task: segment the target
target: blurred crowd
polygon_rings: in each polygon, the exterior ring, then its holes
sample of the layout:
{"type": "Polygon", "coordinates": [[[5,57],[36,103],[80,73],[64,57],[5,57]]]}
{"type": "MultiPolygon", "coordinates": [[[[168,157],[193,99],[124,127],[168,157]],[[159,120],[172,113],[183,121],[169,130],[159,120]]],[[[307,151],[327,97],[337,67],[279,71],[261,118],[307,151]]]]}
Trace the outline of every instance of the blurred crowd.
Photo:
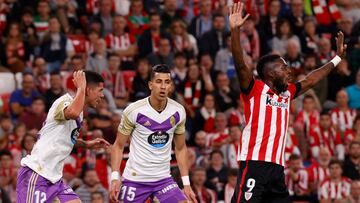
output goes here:
{"type": "MultiPolygon", "coordinates": [[[[102,137],[110,142],[114,142],[123,109],[131,102],[147,97],[150,93],[147,84],[152,66],[159,63],[166,64],[171,68],[174,85],[170,96],[185,107],[187,114],[186,130],[192,186],[200,203],[230,202],[236,184],[238,164],[236,157],[242,130],[245,125],[245,113],[230,47],[231,43],[227,13],[232,0],[42,0],[35,1],[18,0],[0,0],[0,199],[4,202],[15,202],[15,192],[17,173],[21,158],[30,153],[49,109],[54,101],[66,92],[74,93],[76,89],[72,81],[72,71],[84,69],[101,73],[105,80],[105,98],[96,109],[87,108],[81,134],[83,139],[102,137]]],[[[284,148],[286,163],[286,182],[293,201],[349,203],[360,202],[360,0],[246,0],[246,11],[252,15],[245,23],[242,29],[241,41],[246,63],[257,77],[255,66],[260,56],[270,53],[281,54],[292,69],[294,81],[301,80],[305,75],[331,60],[336,54],[335,34],[340,30],[345,34],[345,41],[348,45],[347,56],[330,75],[309,91],[295,100],[292,105],[286,146],[278,146],[284,148]]],[[[89,150],[76,148],[66,161],[63,180],[72,187],[84,203],[96,203],[107,202],[110,176],[109,150],[89,150]]],[[[180,180],[174,155],[171,163],[174,179],[180,180]]],[[[122,169],[126,161],[128,150],[126,148],[122,169]]]]}

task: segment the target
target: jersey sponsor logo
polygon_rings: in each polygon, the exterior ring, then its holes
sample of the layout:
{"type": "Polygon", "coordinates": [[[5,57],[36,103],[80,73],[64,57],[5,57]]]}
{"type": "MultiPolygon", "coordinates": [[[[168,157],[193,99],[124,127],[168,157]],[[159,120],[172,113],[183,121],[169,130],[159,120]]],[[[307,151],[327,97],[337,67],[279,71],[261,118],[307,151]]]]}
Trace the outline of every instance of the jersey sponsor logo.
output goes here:
{"type": "Polygon", "coordinates": [[[168,133],[160,131],[159,131],[151,134],[148,138],[148,143],[152,146],[156,148],[160,148],[165,146],[169,140],[170,137],[168,133]]]}
{"type": "Polygon", "coordinates": [[[80,118],[79,118],[75,120],[76,122],[77,128],[74,129],[71,133],[71,141],[74,145],[77,141],[78,135],[79,135],[81,130],[82,125],[82,121],[81,123],[80,118]]]}
{"type": "Polygon", "coordinates": [[[161,190],[161,193],[164,194],[173,189],[178,187],[179,186],[175,183],[171,184],[167,186],[161,190]]]}
{"type": "Polygon", "coordinates": [[[267,96],[266,101],[266,105],[268,105],[280,108],[287,108],[288,106],[288,104],[283,102],[279,102],[273,99],[268,95],[267,96]]]}
{"type": "Polygon", "coordinates": [[[252,195],[252,193],[250,192],[245,192],[245,200],[247,201],[251,199],[252,195]]]}

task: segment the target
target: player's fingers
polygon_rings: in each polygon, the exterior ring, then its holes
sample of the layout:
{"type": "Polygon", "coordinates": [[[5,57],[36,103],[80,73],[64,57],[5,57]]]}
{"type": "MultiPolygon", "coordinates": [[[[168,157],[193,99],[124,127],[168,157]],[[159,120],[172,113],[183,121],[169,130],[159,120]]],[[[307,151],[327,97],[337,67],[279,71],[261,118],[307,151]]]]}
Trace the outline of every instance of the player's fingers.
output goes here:
{"type": "Polygon", "coordinates": [[[239,7],[239,11],[237,12],[241,13],[243,9],[243,3],[240,3],[239,7]]]}
{"type": "Polygon", "coordinates": [[[228,7],[229,13],[230,16],[233,12],[233,5],[228,7]]]}
{"type": "Polygon", "coordinates": [[[250,14],[248,14],[244,17],[244,21],[245,21],[249,18],[250,14]]]}

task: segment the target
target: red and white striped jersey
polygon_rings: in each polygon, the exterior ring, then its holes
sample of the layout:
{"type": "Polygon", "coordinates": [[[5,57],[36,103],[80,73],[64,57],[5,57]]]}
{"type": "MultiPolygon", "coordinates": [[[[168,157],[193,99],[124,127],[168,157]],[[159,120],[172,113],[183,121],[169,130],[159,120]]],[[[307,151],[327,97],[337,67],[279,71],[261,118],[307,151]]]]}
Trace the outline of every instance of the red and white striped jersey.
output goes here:
{"type": "Polygon", "coordinates": [[[318,148],[321,147],[327,147],[333,157],[337,151],[338,145],[342,145],[342,142],[341,137],[339,132],[335,130],[332,126],[329,130],[325,130],[319,127],[317,127],[309,133],[310,145],[313,157],[318,157],[318,148]]]}
{"type": "Polygon", "coordinates": [[[338,126],[339,129],[343,132],[345,132],[346,129],[352,129],[354,118],[355,120],[356,114],[356,110],[350,108],[345,111],[341,111],[339,108],[335,108],[331,110],[331,116],[333,124],[338,126]]]}
{"type": "Polygon", "coordinates": [[[301,155],[300,150],[298,146],[298,141],[294,130],[292,126],[289,126],[287,133],[287,136],[285,146],[285,160],[287,164],[289,157],[293,154],[301,155]]]}
{"type": "Polygon", "coordinates": [[[298,170],[296,173],[297,179],[295,180],[292,179],[289,174],[290,170],[291,169],[287,168],[284,170],[285,176],[285,183],[287,186],[290,195],[301,195],[307,192],[308,191],[309,179],[308,173],[307,170],[303,169],[298,170]]]}
{"type": "Polygon", "coordinates": [[[347,198],[350,194],[351,180],[347,178],[343,177],[342,177],[341,181],[337,183],[333,181],[332,182],[330,178],[325,179],[321,184],[319,190],[319,200],[324,199],[343,199],[347,198]]]}
{"type": "MultiPolygon", "coordinates": [[[[108,49],[109,49],[112,51],[120,51],[128,49],[128,48],[136,43],[136,41],[135,37],[127,33],[125,33],[119,36],[117,36],[112,33],[110,33],[105,37],[105,41],[108,49]]],[[[126,60],[130,60],[132,58],[126,57],[126,60]]],[[[123,59],[124,61],[124,58],[123,59]]]]}
{"type": "Polygon", "coordinates": [[[318,187],[320,183],[324,182],[322,181],[329,177],[330,173],[329,174],[329,169],[328,167],[324,167],[326,168],[320,166],[319,163],[315,162],[306,170],[308,170],[309,178],[309,182],[313,182],[317,184],[316,186],[318,187]]]}
{"type": "Polygon", "coordinates": [[[347,129],[346,131],[345,129],[344,136],[344,143],[347,144],[351,143],[356,137],[356,133],[355,131],[351,129],[347,129]]]}
{"type": "Polygon", "coordinates": [[[87,49],[86,45],[88,42],[88,41],[84,35],[67,35],[68,38],[71,42],[74,48],[76,54],[77,53],[85,53],[87,49]]]}
{"type": "Polygon", "coordinates": [[[252,86],[248,94],[243,94],[245,113],[246,123],[247,123],[243,131],[240,141],[240,147],[238,159],[242,161],[249,160],[254,160],[270,162],[285,166],[284,154],[286,134],[288,126],[290,100],[294,98],[301,87],[300,83],[294,84],[289,84],[288,89],[280,94],[276,94],[270,87],[260,80],[253,80],[250,85],[252,86]]]}
{"type": "Polygon", "coordinates": [[[308,135],[308,134],[312,129],[318,125],[320,117],[320,113],[316,110],[315,110],[311,112],[307,112],[303,110],[299,112],[296,118],[296,123],[300,123],[299,124],[304,127],[303,128],[306,134],[304,135],[308,135]]]}

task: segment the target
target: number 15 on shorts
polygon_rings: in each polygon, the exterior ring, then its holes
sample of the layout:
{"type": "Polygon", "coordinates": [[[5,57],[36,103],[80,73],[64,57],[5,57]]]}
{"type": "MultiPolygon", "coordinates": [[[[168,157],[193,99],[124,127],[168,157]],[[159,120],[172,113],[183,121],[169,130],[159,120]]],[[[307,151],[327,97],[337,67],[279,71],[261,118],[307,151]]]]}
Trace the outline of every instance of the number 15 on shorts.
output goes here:
{"type": "Polygon", "coordinates": [[[120,200],[125,200],[125,197],[127,201],[133,201],[135,199],[136,193],[136,188],[132,187],[124,186],[124,184],[121,188],[120,195],[120,200]]]}

